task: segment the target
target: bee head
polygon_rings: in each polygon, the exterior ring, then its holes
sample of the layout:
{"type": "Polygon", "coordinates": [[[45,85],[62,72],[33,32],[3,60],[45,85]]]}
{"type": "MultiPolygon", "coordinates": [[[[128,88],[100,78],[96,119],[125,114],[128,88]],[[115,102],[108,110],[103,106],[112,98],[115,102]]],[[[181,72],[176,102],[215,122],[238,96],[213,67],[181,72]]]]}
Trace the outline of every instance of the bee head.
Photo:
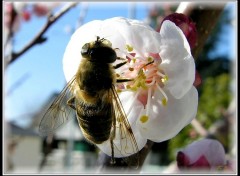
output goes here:
{"type": "Polygon", "coordinates": [[[112,49],[111,44],[111,42],[103,38],[101,40],[100,37],[97,37],[97,40],[93,42],[84,44],[81,51],[82,56],[92,62],[105,63],[114,63],[117,58],[116,52],[112,49]]]}

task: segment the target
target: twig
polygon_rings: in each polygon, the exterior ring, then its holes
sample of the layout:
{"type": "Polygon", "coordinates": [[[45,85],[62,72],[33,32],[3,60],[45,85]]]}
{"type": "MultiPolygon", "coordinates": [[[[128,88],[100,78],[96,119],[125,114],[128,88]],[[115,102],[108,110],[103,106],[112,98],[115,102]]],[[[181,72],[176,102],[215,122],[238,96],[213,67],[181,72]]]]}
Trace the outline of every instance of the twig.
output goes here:
{"type": "Polygon", "coordinates": [[[14,23],[16,19],[17,15],[17,13],[13,4],[14,3],[11,3],[12,9],[11,14],[11,18],[10,25],[8,27],[8,32],[4,46],[5,49],[7,45],[13,35],[13,29],[14,23]]]}
{"type": "Polygon", "coordinates": [[[192,125],[195,129],[202,137],[206,137],[208,135],[208,131],[203,127],[197,119],[193,119],[191,123],[192,125]]]}
{"type": "MultiPolygon", "coordinates": [[[[54,15],[50,14],[48,16],[48,20],[44,27],[41,30],[31,41],[18,52],[13,52],[11,55],[10,59],[7,64],[7,65],[13,63],[16,59],[27,51],[35,45],[38,44],[45,42],[47,38],[43,36],[44,34],[53,23],[55,22],[63,15],[73,7],[77,5],[78,3],[79,2],[75,2],[63,7],[58,13],[54,15]]],[[[9,58],[9,56],[6,57],[9,58]]]]}
{"type": "Polygon", "coordinates": [[[21,78],[16,81],[8,90],[6,94],[6,96],[9,96],[20,86],[30,77],[30,74],[29,73],[25,73],[22,77],[21,75],[21,78]]]}
{"type": "Polygon", "coordinates": [[[79,18],[77,22],[77,28],[81,26],[83,23],[86,17],[88,10],[88,6],[90,5],[87,4],[83,4],[85,5],[81,5],[83,6],[80,12],[79,18]]]}

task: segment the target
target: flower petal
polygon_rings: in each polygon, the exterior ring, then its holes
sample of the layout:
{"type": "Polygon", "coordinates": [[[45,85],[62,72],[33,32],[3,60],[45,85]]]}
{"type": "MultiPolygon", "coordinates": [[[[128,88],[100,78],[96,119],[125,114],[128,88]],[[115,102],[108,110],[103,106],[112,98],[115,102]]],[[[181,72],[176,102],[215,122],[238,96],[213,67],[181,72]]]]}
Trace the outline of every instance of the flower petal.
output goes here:
{"type": "Polygon", "coordinates": [[[192,58],[189,45],[182,31],[173,23],[167,20],[163,24],[161,28],[160,34],[162,38],[161,39],[161,50],[160,54],[162,61],[160,66],[168,76],[169,78],[166,87],[175,98],[179,98],[183,97],[185,93],[187,93],[192,86],[194,81],[195,75],[195,65],[193,57],[192,58]]]}
{"type": "Polygon", "coordinates": [[[82,46],[86,43],[96,40],[97,36],[108,39],[112,44],[112,48],[118,48],[123,51],[127,44],[132,45],[142,56],[146,53],[158,53],[160,49],[159,50],[160,41],[160,37],[159,33],[158,33],[142,22],[135,20],[128,19],[119,17],[114,17],[116,18],[112,18],[102,21],[98,20],[92,21],[84,25],[77,30],[75,32],[72,36],[70,41],[67,46],[64,54],[63,63],[63,68],[65,76],[68,82],[74,76],[77,71],[81,58],[82,58],[81,53],[82,46]]]}
{"type": "Polygon", "coordinates": [[[95,33],[98,31],[101,24],[101,21],[97,20],[86,24],[77,30],[75,32],[72,36],[66,48],[63,58],[63,69],[67,82],[71,80],[72,78],[76,73],[80,63],[82,57],[81,52],[82,46],[86,43],[96,40],[96,39],[95,33]],[[94,35],[89,35],[89,34],[93,34],[94,35]]]}
{"type": "Polygon", "coordinates": [[[186,125],[190,123],[195,116],[197,111],[198,98],[198,94],[196,88],[192,86],[192,88],[180,99],[176,99],[168,93],[168,105],[164,107],[161,103],[161,95],[159,92],[155,92],[154,97],[150,105],[152,108],[151,114],[149,114],[149,120],[143,124],[139,118],[137,122],[137,125],[143,137],[151,140],[155,142],[161,142],[169,139],[173,137],[179,133],[186,125]]]}

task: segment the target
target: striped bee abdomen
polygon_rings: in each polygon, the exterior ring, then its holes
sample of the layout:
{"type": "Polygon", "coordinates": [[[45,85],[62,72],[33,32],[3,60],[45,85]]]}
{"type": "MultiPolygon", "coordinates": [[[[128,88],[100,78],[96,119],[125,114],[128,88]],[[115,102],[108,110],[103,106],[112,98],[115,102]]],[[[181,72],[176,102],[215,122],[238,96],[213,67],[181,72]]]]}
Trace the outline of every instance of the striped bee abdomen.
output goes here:
{"type": "Polygon", "coordinates": [[[109,102],[100,103],[92,104],[87,104],[83,102],[80,101],[78,106],[77,107],[77,117],[79,124],[79,125],[82,130],[83,134],[87,140],[91,142],[96,144],[100,144],[105,141],[109,139],[113,120],[112,117],[112,104],[109,102]]]}

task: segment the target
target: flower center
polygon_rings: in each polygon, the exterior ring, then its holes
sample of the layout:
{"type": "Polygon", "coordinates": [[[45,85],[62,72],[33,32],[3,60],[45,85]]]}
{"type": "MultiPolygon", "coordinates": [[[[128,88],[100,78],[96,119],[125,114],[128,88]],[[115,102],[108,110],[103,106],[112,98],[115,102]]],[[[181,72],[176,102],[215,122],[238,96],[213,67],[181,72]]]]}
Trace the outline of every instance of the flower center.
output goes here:
{"type": "Polygon", "coordinates": [[[146,111],[146,115],[142,116],[142,123],[146,122],[148,118],[148,110],[155,91],[159,91],[161,93],[162,97],[161,101],[163,106],[167,106],[168,98],[166,94],[163,89],[169,78],[160,67],[161,59],[158,53],[157,54],[149,53],[143,56],[131,46],[127,44],[126,51],[121,51],[125,56],[128,61],[120,70],[117,74],[117,78],[123,78],[132,79],[132,81],[128,81],[117,85],[118,92],[127,91],[134,91],[138,93],[136,94],[145,107],[146,111]],[[143,94],[147,91],[147,93],[143,94]]]}

